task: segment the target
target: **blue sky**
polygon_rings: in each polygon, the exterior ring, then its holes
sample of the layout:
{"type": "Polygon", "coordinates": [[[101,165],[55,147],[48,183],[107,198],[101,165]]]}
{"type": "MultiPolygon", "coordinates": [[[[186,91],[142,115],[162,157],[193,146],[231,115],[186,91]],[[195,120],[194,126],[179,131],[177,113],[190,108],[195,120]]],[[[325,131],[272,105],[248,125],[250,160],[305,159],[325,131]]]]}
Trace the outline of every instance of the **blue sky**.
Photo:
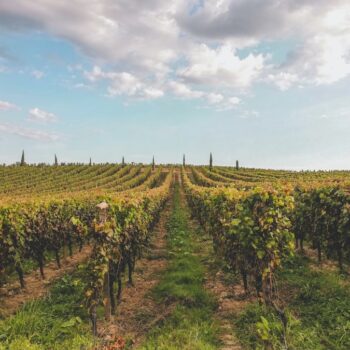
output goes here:
{"type": "Polygon", "coordinates": [[[206,164],[212,151],[215,164],[233,165],[238,158],[243,166],[270,168],[309,169],[350,169],[350,101],[349,97],[350,69],[350,7],[347,1],[251,0],[173,1],[167,4],[161,0],[127,1],[38,0],[34,3],[22,0],[0,4],[0,163],[18,162],[23,148],[28,162],[53,162],[54,154],[63,162],[88,162],[90,155],[95,162],[117,162],[124,156],[127,161],[150,162],[153,155],[158,162],[180,163],[184,152],[189,163],[206,164]]]}

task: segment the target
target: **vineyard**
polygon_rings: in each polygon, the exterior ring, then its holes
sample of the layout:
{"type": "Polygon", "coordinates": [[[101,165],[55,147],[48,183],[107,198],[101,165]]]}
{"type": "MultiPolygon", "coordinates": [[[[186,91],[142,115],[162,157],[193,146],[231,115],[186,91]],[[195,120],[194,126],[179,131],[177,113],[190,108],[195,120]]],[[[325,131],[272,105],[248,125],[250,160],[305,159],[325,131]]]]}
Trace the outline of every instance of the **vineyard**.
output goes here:
{"type": "Polygon", "coordinates": [[[298,172],[234,167],[194,166],[129,165],[124,163],[91,165],[32,165],[0,166],[0,350],[29,349],[186,349],[190,350],[225,349],[350,349],[350,285],[349,276],[350,254],[350,171],[317,172],[312,171],[298,172]]]}

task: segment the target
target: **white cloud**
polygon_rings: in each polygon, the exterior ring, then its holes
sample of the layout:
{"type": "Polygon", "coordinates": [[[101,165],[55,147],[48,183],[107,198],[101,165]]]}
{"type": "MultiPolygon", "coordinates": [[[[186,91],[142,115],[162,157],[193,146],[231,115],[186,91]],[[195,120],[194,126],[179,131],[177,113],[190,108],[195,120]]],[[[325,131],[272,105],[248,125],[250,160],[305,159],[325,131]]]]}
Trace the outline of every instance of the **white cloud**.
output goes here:
{"type": "MultiPolygon", "coordinates": [[[[93,58],[95,65],[90,72],[85,72],[85,77],[93,83],[103,80],[108,81],[108,95],[120,95],[141,99],[153,99],[163,97],[170,81],[182,78],[187,85],[196,85],[200,88],[189,86],[190,92],[185,90],[181,91],[182,86],[172,87],[177,95],[185,95],[189,98],[198,98],[198,91],[208,90],[208,83],[215,86],[215,91],[207,92],[222,94],[220,90],[224,87],[236,88],[246,87],[258,76],[263,64],[261,55],[249,55],[245,59],[240,59],[233,48],[227,43],[221,43],[217,49],[212,49],[206,44],[193,39],[178,20],[178,14],[190,10],[195,1],[178,0],[171,2],[165,2],[161,0],[146,0],[141,3],[136,0],[123,0],[116,2],[112,0],[103,0],[87,3],[82,0],[63,0],[59,3],[46,0],[37,0],[35,5],[24,0],[15,0],[5,3],[0,3],[0,21],[7,29],[44,31],[70,41],[83,52],[93,58]],[[201,52],[201,56],[195,60],[197,52],[201,52]],[[208,62],[213,57],[213,62],[208,62]],[[107,63],[110,68],[106,69],[107,63]]],[[[81,66],[68,66],[69,70],[83,73],[81,66]]],[[[39,78],[40,73],[35,75],[39,78]]]]}
{"type": "Polygon", "coordinates": [[[109,96],[124,95],[135,98],[146,99],[154,99],[162,97],[164,93],[159,87],[155,86],[151,86],[149,82],[145,82],[141,81],[138,77],[127,72],[106,72],[102,70],[100,66],[94,66],[91,72],[85,72],[85,75],[88,80],[92,82],[96,82],[100,80],[107,80],[109,83],[108,90],[109,96]]]}
{"type": "Polygon", "coordinates": [[[240,98],[236,97],[227,97],[222,94],[218,93],[209,92],[194,90],[189,87],[185,84],[180,82],[175,81],[171,81],[168,85],[168,89],[170,93],[177,97],[184,99],[199,99],[206,107],[210,106],[214,107],[218,111],[224,111],[229,110],[234,108],[241,102],[240,98]]]}
{"type": "Polygon", "coordinates": [[[302,85],[328,85],[350,76],[350,4],[343,3],[330,9],[321,17],[317,21],[315,26],[318,30],[306,36],[301,44],[294,48],[284,64],[279,68],[280,72],[273,79],[277,85],[282,89],[286,89],[295,84],[302,85]]]}
{"type": "Polygon", "coordinates": [[[31,72],[31,74],[34,78],[39,80],[40,79],[45,75],[44,72],[37,70],[35,70],[31,72]]]}
{"type": "MultiPolygon", "coordinates": [[[[209,1],[197,2],[196,10],[190,14],[185,10],[178,14],[177,19],[186,30],[196,37],[206,41],[218,43],[229,42],[238,47],[250,46],[254,43],[291,41],[295,42],[287,59],[281,66],[265,66],[264,71],[268,81],[275,83],[282,90],[286,90],[292,86],[332,84],[350,75],[350,3],[346,0],[335,0],[331,1],[323,0],[287,0],[283,1],[275,0],[213,0],[209,1]]],[[[256,82],[258,77],[254,77],[252,82],[256,82]]]]}
{"type": "Polygon", "coordinates": [[[279,72],[275,74],[269,74],[267,79],[276,85],[283,91],[287,90],[293,85],[300,80],[297,74],[294,74],[286,72],[279,72]]]}
{"type": "Polygon", "coordinates": [[[144,97],[147,98],[158,98],[163,96],[164,94],[164,92],[162,90],[155,88],[150,87],[143,90],[144,97]]]}
{"type": "MultiPolygon", "coordinates": [[[[112,96],[118,95],[139,99],[155,99],[164,96],[167,92],[179,97],[196,99],[215,94],[224,96],[241,94],[259,81],[272,83],[284,91],[293,86],[332,84],[350,75],[350,5],[347,0],[176,0],[167,2],[162,0],[101,0],[97,1],[73,0],[52,1],[48,0],[37,0],[33,3],[25,0],[0,1],[0,26],[9,30],[29,30],[45,32],[68,41],[80,51],[91,58],[93,68],[88,72],[79,64],[68,66],[68,70],[84,75],[92,84],[104,80],[108,82],[108,94],[112,96]],[[274,52],[260,53],[264,43],[280,43],[290,42],[290,52],[285,61],[278,65],[268,61],[274,52]],[[173,81],[181,85],[174,86],[173,81]],[[244,55],[239,51],[245,49],[244,55]]],[[[38,79],[42,78],[43,72],[34,70],[33,75],[38,79]]],[[[207,101],[215,100],[214,95],[207,101]]]]}
{"type": "Polygon", "coordinates": [[[54,122],[58,119],[56,115],[50,112],[45,111],[40,109],[36,107],[37,108],[30,109],[28,119],[32,121],[37,121],[47,123],[54,122]]]}
{"type": "Polygon", "coordinates": [[[234,97],[229,97],[224,100],[220,103],[216,103],[217,108],[215,109],[218,111],[222,112],[234,109],[241,103],[241,99],[237,97],[233,96],[234,97]]]}
{"type": "Polygon", "coordinates": [[[21,109],[20,108],[14,104],[11,103],[6,101],[1,101],[0,99],[0,111],[17,110],[21,109]]]}
{"type": "Polygon", "coordinates": [[[0,123],[0,132],[1,132],[14,135],[33,140],[47,142],[57,141],[60,137],[56,134],[34,129],[24,128],[20,126],[12,124],[4,123],[0,123]]]}
{"type": "Polygon", "coordinates": [[[215,104],[220,103],[224,100],[224,96],[221,94],[213,93],[209,93],[207,96],[208,102],[211,104],[215,104]]]}
{"type": "Polygon", "coordinates": [[[218,87],[243,88],[250,86],[253,81],[258,78],[264,66],[265,57],[261,54],[256,55],[250,54],[245,58],[241,59],[235,54],[235,48],[230,45],[226,45],[220,46],[216,49],[211,49],[204,43],[193,48],[187,55],[188,65],[184,68],[179,68],[178,73],[184,80],[195,84],[204,85],[210,85],[218,87]]]}
{"type": "Polygon", "coordinates": [[[296,76],[299,83],[319,85],[325,85],[334,83],[350,75],[350,61],[348,57],[350,53],[350,32],[337,35],[329,35],[321,34],[307,40],[301,49],[296,50],[284,66],[284,74],[296,76]]]}
{"type": "Polygon", "coordinates": [[[180,82],[175,81],[171,81],[168,85],[169,85],[169,89],[175,96],[186,99],[195,99],[203,97],[204,93],[200,91],[193,90],[185,84],[180,82]]]}
{"type": "Polygon", "coordinates": [[[230,97],[228,100],[228,102],[232,105],[237,105],[241,102],[240,98],[236,97],[230,97]]]}
{"type": "Polygon", "coordinates": [[[23,0],[12,0],[11,2],[0,2],[0,23],[7,28],[17,30],[40,30],[68,40],[92,58],[105,62],[117,62],[122,61],[126,65],[136,67],[140,69],[167,70],[167,63],[176,56],[175,50],[179,32],[174,16],[177,5],[159,0],[145,0],[141,3],[136,0],[122,0],[118,1],[110,0],[91,1],[79,0],[63,0],[58,2],[47,0],[38,0],[34,3],[23,0]]]}

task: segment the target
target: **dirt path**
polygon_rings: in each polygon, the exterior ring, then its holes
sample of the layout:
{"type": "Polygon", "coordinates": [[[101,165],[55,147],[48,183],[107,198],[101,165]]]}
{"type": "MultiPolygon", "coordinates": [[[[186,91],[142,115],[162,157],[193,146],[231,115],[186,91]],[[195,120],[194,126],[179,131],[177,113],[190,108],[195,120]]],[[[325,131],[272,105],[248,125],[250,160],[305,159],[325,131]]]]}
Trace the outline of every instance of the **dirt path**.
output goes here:
{"type": "MultiPolygon", "coordinates": [[[[327,271],[336,273],[339,272],[339,265],[337,260],[335,259],[327,258],[325,253],[323,251],[321,263],[318,260],[317,249],[313,249],[307,244],[305,244],[303,252],[302,253],[299,249],[298,252],[299,254],[304,255],[308,258],[309,258],[311,263],[310,267],[316,271],[322,271],[326,270],[327,271]]],[[[343,265],[344,270],[345,274],[349,275],[350,273],[350,268],[346,262],[346,260],[343,265]]]]}
{"type": "MultiPolygon", "coordinates": [[[[228,281],[228,277],[226,273],[222,271],[218,265],[213,251],[211,239],[204,237],[201,244],[203,249],[201,254],[207,258],[203,262],[206,267],[206,276],[205,287],[210,293],[214,295],[218,303],[218,307],[214,316],[220,326],[221,331],[219,337],[222,344],[220,348],[222,350],[241,350],[243,349],[238,340],[234,334],[234,325],[232,321],[232,317],[238,314],[251,302],[251,298],[247,297],[242,286],[238,283],[228,281]]],[[[195,221],[193,225],[198,225],[195,221]]]]}
{"type": "Polygon", "coordinates": [[[87,260],[91,252],[91,248],[87,246],[84,246],[81,252],[74,254],[72,258],[68,257],[62,260],[62,267],[58,269],[55,262],[53,261],[47,264],[44,269],[45,276],[45,280],[42,279],[40,275],[39,269],[25,276],[26,289],[21,289],[18,281],[11,283],[0,289],[0,316],[5,317],[15,313],[19,308],[22,305],[26,302],[39,298],[45,295],[53,281],[54,281],[66,273],[73,271],[77,265],[87,260]]]}
{"type": "Polygon", "coordinates": [[[219,271],[215,273],[207,273],[206,288],[217,297],[219,306],[215,315],[221,327],[220,339],[222,342],[221,350],[241,350],[243,349],[234,334],[234,326],[232,320],[232,316],[241,312],[250,301],[250,300],[246,298],[243,287],[238,284],[234,285],[228,285],[225,281],[225,277],[223,272],[219,271]]]}
{"type": "Polygon", "coordinates": [[[107,342],[114,339],[119,336],[131,342],[134,348],[141,343],[144,336],[155,324],[164,318],[170,313],[170,309],[165,305],[160,307],[150,296],[149,293],[154,286],[158,283],[161,275],[165,268],[167,263],[166,256],[166,225],[170,215],[172,207],[172,200],[170,199],[167,203],[155,228],[148,250],[141,259],[136,262],[136,268],[133,276],[134,282],[134,286],[124,288],[122,294],[122,301],[117,307],[117,314],[109,324],[102,324],[98,332],[107,342]]]}

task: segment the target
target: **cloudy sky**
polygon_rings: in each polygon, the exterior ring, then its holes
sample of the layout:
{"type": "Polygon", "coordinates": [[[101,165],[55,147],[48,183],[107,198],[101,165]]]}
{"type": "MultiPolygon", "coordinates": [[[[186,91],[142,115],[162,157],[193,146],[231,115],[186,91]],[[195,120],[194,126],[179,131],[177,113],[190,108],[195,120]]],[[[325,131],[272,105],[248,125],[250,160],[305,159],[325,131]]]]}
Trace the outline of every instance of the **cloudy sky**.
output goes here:
{"type": "Polygon", "coordinates": [[[191,163],[207,163],[209,151],[213,153],[214,163],[231,165],[238,159],[246,166],[296,169],[335,168],[350,169],[350,4],[347,0],[110,0],[13,0],[0,2],[0,163],[11,163],[18,160],[24,148],[28,162],[52,162],[56,152],[60,161],[88,161],[90,155],[95,162],[119,161],[124,154],[127,161],[150,162],[153,154],[158,162],[181,162],[183,152],[191,163]]]}

